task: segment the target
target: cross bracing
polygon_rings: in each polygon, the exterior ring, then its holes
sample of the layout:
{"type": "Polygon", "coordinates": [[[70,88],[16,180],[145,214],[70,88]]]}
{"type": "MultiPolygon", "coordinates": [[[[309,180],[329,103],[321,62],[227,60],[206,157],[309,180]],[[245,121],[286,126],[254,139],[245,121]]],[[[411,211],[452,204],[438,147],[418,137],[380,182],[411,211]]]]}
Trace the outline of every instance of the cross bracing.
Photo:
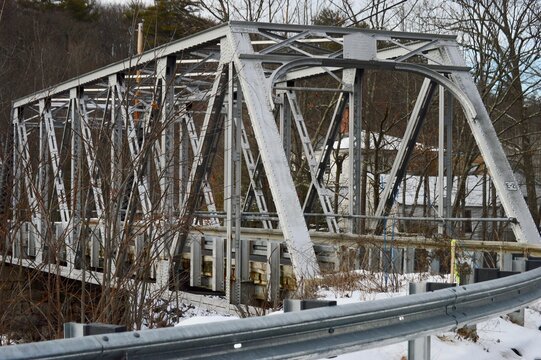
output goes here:
{"type": "MultiPolygon", "coordinates": [[[[112,281],[127,272],[166,287],[182,273],[190,273],[190,284],[224,292],[232,302],[241,302],[242,284],[254,280],[254,273],[265,274],[257,280],[269,286],[276,295],[280,286],[280,269],[291,266],[297,285],[320,274],[319,259],[334,251],[333,245],[314,247],[310,230],[351,235],[369,232],[381,233],[405,174],[420,131],[439,92],[440,123],[450,120],[447,103],[452,99],[460,105],[488,169],[507,218],[518,242],[539,245],[541,240],[505,154],[453,36],[330,27],[231,22],[119,62],[14,101],[12,119],[15,143],[14,166],[13,225],[15,240],[11,245],[11,261],[22,259],[31,266],[54,263],[65,268],[66,274],[87,269],[112,281]],[[404,135],[374,214],[366,212],[361,184],[362,164],[363,84],[368,73],[373,70],[412,73],[424,80],[408,119],[404,135]],[[336,214],[336,200],[340,195],[323,178],[331,160],[332,147],[346,124],[349,138],[347,189],[347,212],[336,214]],[[321,123],[323,138],[316,142],[299,96],[307,94],[334,93],[333,106],[321,123]],[[272,242],[265,236],[245,238],[242,231],[248,228],[262,228],[274,235],[279,230],[284,241],[272,242]],[[196,225],[224,228],[223,236],[206,236],[190,230],[196,225]],[[372,216],[373,222],[361,225],[361,219],[372,216]]],[[[444,152],[440,157],[442,185],[445,173],[453,181],[444,152]]],[[[441,199],[446,190],[441,186],[441,199]]]]}

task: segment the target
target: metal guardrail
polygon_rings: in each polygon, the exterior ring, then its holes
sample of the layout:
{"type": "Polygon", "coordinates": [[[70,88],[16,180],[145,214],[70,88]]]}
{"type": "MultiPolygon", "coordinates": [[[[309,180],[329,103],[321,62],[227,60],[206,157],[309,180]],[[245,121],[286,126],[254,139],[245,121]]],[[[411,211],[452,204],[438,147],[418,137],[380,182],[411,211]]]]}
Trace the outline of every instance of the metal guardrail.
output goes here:
{"type": "Polygon", "coordinates": [[[181,358],[186,359],[310,359],[328,357],[363,349],[395,343],[468,324],[473,324],[483,319],[508,312],[541,298],[541,268],[501,279],[420,294],[270,316],[235,320],[216,323],[103,335],[9,346],[0,348],[0,358],[5,359],[144,359],[148,358],[171,359],[181,358]]]}

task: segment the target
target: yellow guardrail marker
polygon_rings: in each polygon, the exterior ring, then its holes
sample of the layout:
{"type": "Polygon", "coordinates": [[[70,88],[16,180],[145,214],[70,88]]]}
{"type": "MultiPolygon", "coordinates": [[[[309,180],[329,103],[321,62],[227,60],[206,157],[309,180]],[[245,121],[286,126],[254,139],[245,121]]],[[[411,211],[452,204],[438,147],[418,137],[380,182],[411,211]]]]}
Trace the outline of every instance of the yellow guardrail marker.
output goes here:
{"type": "Polygon", "coordinates": [[[460,275],[458,269],[456,257],[456,244],[457,240],[452,238],[451,243],[451,250],[450,271],[450,283],[460,283],[460,275]]]}

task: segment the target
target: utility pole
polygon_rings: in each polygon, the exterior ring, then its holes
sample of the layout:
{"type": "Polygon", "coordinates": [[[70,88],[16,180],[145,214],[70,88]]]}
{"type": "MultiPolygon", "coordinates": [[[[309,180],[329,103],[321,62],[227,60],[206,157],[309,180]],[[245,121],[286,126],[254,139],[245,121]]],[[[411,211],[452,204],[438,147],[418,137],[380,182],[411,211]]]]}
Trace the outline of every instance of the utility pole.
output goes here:
{"type": "Polygon", "coordinates": [[[137,55],[141,55],[142,54],[144,50],[143,41],[143,21],[142,21],[138,23],[137,34],[137,55]]]}

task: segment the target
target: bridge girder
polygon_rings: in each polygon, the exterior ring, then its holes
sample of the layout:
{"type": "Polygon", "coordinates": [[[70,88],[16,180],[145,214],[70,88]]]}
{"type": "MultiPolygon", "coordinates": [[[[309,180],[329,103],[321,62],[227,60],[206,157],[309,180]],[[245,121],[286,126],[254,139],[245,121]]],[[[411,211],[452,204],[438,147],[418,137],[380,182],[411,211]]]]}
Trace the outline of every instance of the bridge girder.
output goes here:
{"type": "MultiPolygon", "coordinates": [[[[70,269],[90,268],[94,271],[116,273],[120,263],[152,262],[151,275],[159,285],[169,284],[171,258],[178,265],[172,275],[182,267],[182,254],[190,244],[192,260],[192,277],[201,275],[201,256],[211,250],[213,261],[212,290],[224,290],[230,282],[246,280],[250,254],[242,240],[240,207],[243,202],[248,213],[250,204],[256,204],[258,220],[250,223],[253,227],[280,228],[298,284],[318,276],[320,271],[304,212],[319,204],[329,232],[359,233],[359,218],[364,217],[360,182],[362,161],[361,142],[363,72],[374,69],[412,72],[426,79],[406,132],[375,215],[379,219],[388,216],[436,86],[454,97],[461,106],[482,155],[517,240],[529,244],[541,244],[541,240],[508,161],[453,36],[328,27],[230,22],[119,62],[14,101],[12,119],[15,144],[13,174],[17,174],[14,185],[13,207],[26,210],[14,212],[13,224],[25,224],[27,231],[15,225],[12,259],[33,258],[37,264],[57,262],[70,269]],[[349,170],[347,225],[340,227],[333,206],[332,194],[321,179],[330,157],[328,151],[336,139],[346,102],[349,106],[349,170]],[[296,96],[301,90],[340,93],[320,155],[316,152],[296,96]],[[291,123],[295,124],[309,171],[308,194],[303,199],[293,177],[300,167],[291,163],[291,123]],[[227,226],[225,255],[223,238],[212,239],[210,249],[204,239],[194,239],[189,230],[195,222],[227,226]],[[314,77],[327,77],[325,86],[304,89],[297,84],[314,77]],[[218,191],[220,146],[224,146],[224,192],[218,191]],[[241,152],[247,166],[249,189],[242,194],[241,152]],[[210,216],[204,221],[198,214],[204,203],[210,216]],[[225,286],[220,273],[227,258],[225,286]],[[232,274],[233,258],[237,272],[232,274]],[[269,209],[277,211],[275,219],[269,209]]],[[[267,278],[277,294],[281,249],[269,244],[267,278]]],[[[381,220],[374,228],[381,230],[381,220]]]]}

